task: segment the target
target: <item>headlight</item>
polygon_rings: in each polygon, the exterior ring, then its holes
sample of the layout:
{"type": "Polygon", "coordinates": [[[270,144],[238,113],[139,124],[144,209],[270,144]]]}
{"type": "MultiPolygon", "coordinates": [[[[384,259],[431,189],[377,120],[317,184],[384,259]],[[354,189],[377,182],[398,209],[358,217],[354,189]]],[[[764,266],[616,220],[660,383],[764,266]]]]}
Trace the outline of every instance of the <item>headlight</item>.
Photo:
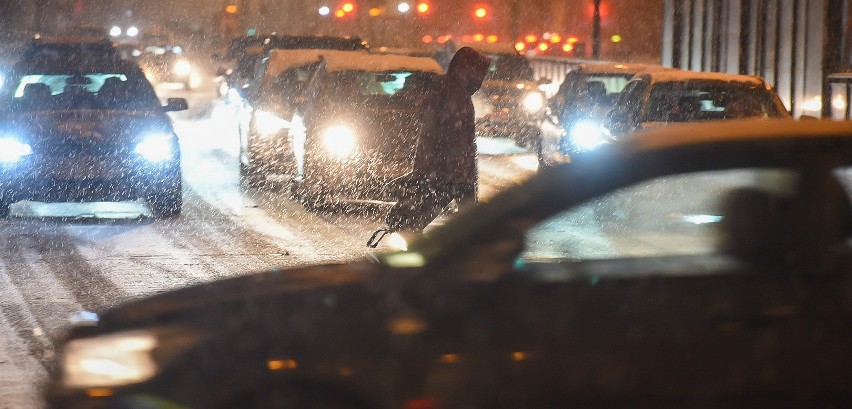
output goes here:
{"type": "Polygon", "coordinates": [[[159,345],[156,336],[146,331],[130,331],[91,338],[77,339],[68,343],[64,351],[62,363],[63,382],[66,386],[78,388],[118,386],[142,382],[154,376],[157,368],[151,352],[159,345]]]}
{"type": "Polygon", "coordinates": [[[577,149],[584,150],[591,150],[606,142],[600,125],[596,123],[587,121],[582,121],[573,126],[569,134],[572,143],[577,149]]]}
{"type": "Polygon", "coordinates": [[[190,75],[191,70],[191,65],[188,61],[184,60],[178,60],[174,65],[173,69],[175,74],[182,76],[190,75]]]}
{"type": "Polygon", "coordinates": [[[523,104],[526,110],[532,113],[539,112],[544,106],[544,98],[541,93],[534,92],[526,95],[526,96],[523,100],[523,104]]]}
{"type": "Polygon", "coordinates": [[[135,148],[135,152],[151,162],[160,162],[172,159],[174,152],[173,146],[174,140],[174,136],[169,133],[163,133],[161,134],[152,134],[145,137],[135,148]]]}
{"type": "Polygon", "coordinates": [[[256,110],[254,114],[254,123],[256,128],[261,134],[266,135],[274,134],[289,126],[289,122],[272,113],[261,110],[256,110]]]}
{"type": "Polygon", "coordinates": [[[326,150],[334,156],[340,158],[344,158],[350,155],[354,151],[356,144],[356,137],[354,132],[349,128],[345,126],[333,126],[325,130],[322,136],[326,150]]]}
{"type": "Polygon", "coordinates": [[[19,160],[23,157],[32,154],[32,149],[30,145],[22,142],[15,138],[9,137],[2,137],[0,140],[0,163],[13,163],[19,160]]]}

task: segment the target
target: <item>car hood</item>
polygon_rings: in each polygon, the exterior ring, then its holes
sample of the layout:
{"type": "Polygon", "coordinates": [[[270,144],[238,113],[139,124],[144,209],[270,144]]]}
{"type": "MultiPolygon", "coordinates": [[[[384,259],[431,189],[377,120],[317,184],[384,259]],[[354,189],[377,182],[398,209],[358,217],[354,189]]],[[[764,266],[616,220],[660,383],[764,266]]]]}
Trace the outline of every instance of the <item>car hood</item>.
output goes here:
{"type": "Polygon", "coordinates": [[[79,110],[77,111],[48,111],[10,114],[5,117],[4,131],[16,135],[30,143],[36,151],[40,145],[53,145],[57,143],[73,141],[84,141],[100,145],[123,145],[140,140],[150,133],[172,133],[171,122],[164,113],[155,111],[137,111],[79,110]]]}
{"type": "Polygon", "coordinates": [[[288,270],[276,270],[213,282],[161,294],[153,297],[131,302],[102,314],[96,327],[79,329],[87,336],[121,330],[169,326],[203,326],[212,331],[222,330],[221,324],[226,322],[238,326],[243,322],[273,322],[283,314],[297,312],[303,308],[313,312],[317,304],[326,305],[329,297],[345,293],[350,295],[357,293],[361,295],[374,291],[379,287],[371,287],[383,267],[365,261],[351,264],[314,266],[288,270]]]}

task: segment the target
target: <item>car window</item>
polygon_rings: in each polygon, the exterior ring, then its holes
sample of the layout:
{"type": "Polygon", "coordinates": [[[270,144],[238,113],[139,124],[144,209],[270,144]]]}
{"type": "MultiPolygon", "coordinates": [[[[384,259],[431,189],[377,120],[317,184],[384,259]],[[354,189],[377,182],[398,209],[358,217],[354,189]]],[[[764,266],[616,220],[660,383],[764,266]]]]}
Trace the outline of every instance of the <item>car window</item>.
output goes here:
{"type": "Polygon", "coordinates": [[[725,241],[731,239],[720,223],[733,212],[744,211],[746,209],[726,209],[726,205],[737,195],[749,190],[770,197],[784,198],[794,193],[797,183],[797,174],[791,170],[777,169],[738,169],[679,175],[656,179],[625,188],[594,200],[561,212],[538,223],[527,232],[522,260],[531,263],[572,263],[587,260],[638,258],[692,255],[706,255],[718,253],[725,247],[725,241]]]}
{"type": "Polygon", "coordinates": [[[488,55],[492,62],[486,79],[512,81],[534,81],[534,73],[527,60],[521,55],[498,54],[496,55],[488,55]]]}
{"type": "Polygon", "coordinates": [[[394,100],[405,97],[411,94],[423,94],[431,88],[431,83],[437,76],[433,74],[408,71],[378,72],[360,71],[345,71],[330,74],[324,82],[324,94],[333,95],[340,98],[352,100],[361,100],[368,98],[375,100],[394,100]]]}
{"type": "Polygon", "coordinates": [[[138,110],[151,110],[159,108],[159,103],[149,84],[140,77],[116,72],[83,74],[71,73],[31,74],[24,75],[9,85],[12,91],[9,100],[9,107],[14,111],[65,110],[72,109],[138,110]]]}
{"type": "Polygon", "coordinates": [[[653,85],[649,97],[645,122],[684,122],[729,119],[776,117],[780,115],[772,95],[766,88],[753,83],[690,81],[683,82],[667,82],[653,85]]]}

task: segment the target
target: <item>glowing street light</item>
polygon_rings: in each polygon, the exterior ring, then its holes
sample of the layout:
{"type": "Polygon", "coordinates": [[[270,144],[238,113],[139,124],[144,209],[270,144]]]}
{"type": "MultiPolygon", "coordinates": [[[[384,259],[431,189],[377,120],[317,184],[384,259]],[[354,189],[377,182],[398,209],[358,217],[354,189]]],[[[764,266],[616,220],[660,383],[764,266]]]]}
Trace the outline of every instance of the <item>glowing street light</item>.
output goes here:
{"type": "Polygon", "coordinates": [[[121,35],[122,34],[122,30],[121,28],[117,26],[112,26],[109,32],[110,36],[116,37],[121,35]]]}
{"type": "Polygon", "coordinates": [[[411,7],[409,3],[405,2],[402,2],[398,4],[397,9],[400,13],[407,13],[410,11],[411,7]]]}
{"type": "Polygon", "coordinates": [[[427,13],[430,9],[430,5],[428,3],[422,2],[417,5],[417,11],[422,14],[423,14],[427,13]]]}
{"type": "Polygon", "coordinates": [[[329,15],[331,11],[330,7],[326,6],[323,6],[318,9],[318,11],[319,15],[324,16],[325,16],[329,15]]]}
{"type": "Polygon", "coordinates": [[[139,33],[139,31],[137,27],[133,26],[130,26],[126,31],[127,36],[132,37],[134,37],[138,35],[139,33]]]}
{"type": "Polygon", "coordinates": [[[350,2],[343,4],[342,8],[340,9],[346,13],[352,12],[354,9],[354,4],[350,2]]]}
{"type": "Polygon", "coordinates": [[[482,19],[486,17],[488,13],[487,9],[484,7],[477,7],[474,12],[474,16],[480,19],[482,19]]]}

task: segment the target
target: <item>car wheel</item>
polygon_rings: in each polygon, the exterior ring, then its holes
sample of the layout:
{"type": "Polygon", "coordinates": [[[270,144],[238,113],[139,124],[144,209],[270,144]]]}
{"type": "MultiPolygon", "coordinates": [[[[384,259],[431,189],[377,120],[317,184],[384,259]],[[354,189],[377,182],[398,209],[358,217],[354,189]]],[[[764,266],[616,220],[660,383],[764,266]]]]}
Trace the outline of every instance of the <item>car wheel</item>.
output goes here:
{"type": "Polygon", "coordinates": [[[179,176],[172,181],[161,185],[147,197],[147,201],[155,218],[171,218],[179,216],[182,210],[182,184],[179,176]]]}

